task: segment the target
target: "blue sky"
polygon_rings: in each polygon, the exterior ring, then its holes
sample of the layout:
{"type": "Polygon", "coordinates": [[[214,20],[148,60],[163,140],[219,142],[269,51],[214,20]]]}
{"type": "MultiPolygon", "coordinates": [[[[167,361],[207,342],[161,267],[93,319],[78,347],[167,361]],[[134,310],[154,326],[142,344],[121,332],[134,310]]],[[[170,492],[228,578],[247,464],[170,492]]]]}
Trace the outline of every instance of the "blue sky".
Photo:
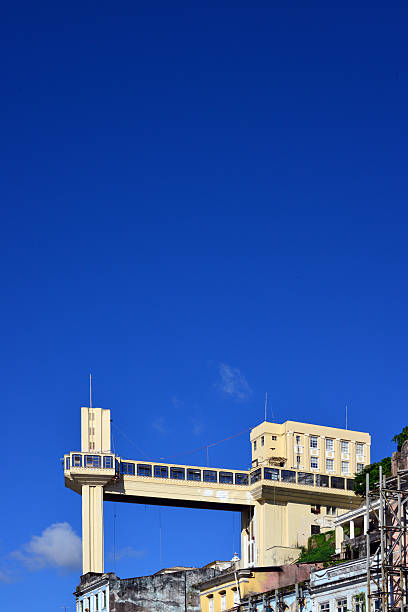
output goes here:
{"type": "MultiPolygon", "coordinates": [[[[205,454],[186,452],[256,425],[262,418],[265,390],[275,417],[343,427],[345,404],[349,407],[349,428],[368,430],[373,435],[372,457],[378,460],[392,451],[391,437],[407,423],[407,219],[406,196],[407,88],[406,4],[346,3],[233,3],[221,1],[216,3],[73,3],[69,4],[15,2],[4,7],[1,22],[1,164],[2,206],[0,242],[2,270],[1,327],[1,403],[6,420],[2,438],[4,461],[0,576],[3,605],[11,612],[26,609],[48,612],[73,603],[72,592],[79,579],[77,547],[81,526],[80,497],[64,487],[59,457],[80,444],[80,406],[88,402],[88,373],[93,372],[95,404],[113,410],[115,445],[122,456],[135,458],[177,455],[179,462],[204,463],[205,454]]],[[[157,571],[161,565],[196,565],[231,557],[238,546],[238,516],[229,513],[105,504],[106,568],[126,577],[157,571]],[[162,560],[159,548],[159,527],[163,533],[162,560]],[[112,552],[116,529],[116,563],[112,552]]],[[[211,465],[247,468],[250,454],[247,434],[210,449],[211,465]]]]}

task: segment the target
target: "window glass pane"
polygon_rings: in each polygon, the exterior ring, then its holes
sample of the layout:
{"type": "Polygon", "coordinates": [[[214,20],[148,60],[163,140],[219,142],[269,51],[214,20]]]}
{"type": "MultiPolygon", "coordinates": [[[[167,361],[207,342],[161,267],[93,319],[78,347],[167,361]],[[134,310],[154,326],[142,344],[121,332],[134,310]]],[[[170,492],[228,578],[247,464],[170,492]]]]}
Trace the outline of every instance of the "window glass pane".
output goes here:
{"type": "Polygon", "coordinates": [[[318,446],[318,440],[317,436],[310,436],[310,447],[313,448],[317,448],[318,446]]]}
{"type": "Polygon", "coordinates": [[[185,478],[185,470],[182,468],[171,467],[170,470],[170,478],[173,479],[180,479],[184,480],[185,478]]]}
{"type": "Polygon", "coordinates": [[[142,465],[138,464],[137,469],[137,474],[138,476],[151,477],[152,473],[152,469],[150,465],[142,465]]]}
{"type": "Polygon", "coordinates": [[[316,474],[316,478],[315,482],[316,486],[325,487],[329,487],[329,476],[324,475],[320,474],[316,474]]]}
{"type": "Polygon", "coordinates": [[[278,481],[279,479],[279,470],[275,468],[264,468],[264,479],[278,481]]]}
{"type": "Polygon", "coordinates": [[[70,457],[67,457],[66,460],[66,464],[65,469],[68,470],[70,469],[70,457]]]}
{"type": "Polygon", "coordinates": [[[82,455],[80,455],[74,454],[72,457],[72,462],[73,466],[77,467],[81,467],[82,465],[82,455]]]}
{"type": "Polygon", "coordinates": [[[89,467],[100,468],[101,466],[101,457],[97,455],[86,455],[85,458],[85,467],[89,467]]]}
{"type": "Polygon", "coordinates": [[[240,485],[247,485],[249,480],[248,478],[248,474],[238,473],[236,473],[235,476],[235,484],[240,485]]]}
{"type": "Polygon", "coordinates": [[[206,482],[217,482],[217,472],[212,470],[203,470],[203,481],[206,482]]]}
{"type": "Polygon", "coordinates": [[[354,479],[347,479],[347,490],[354,490],[354,479]]]}
{"type": "Polygon", "coordinates": [[[167,478],[168,478],[168,467],[166,466],[154,466],[154,477],[167,478]]]}
{"type": "Polygon", "coordinates": [[[134,463],[126,462],[121,462],[120,467],[120,471],[122,475],[135,475],[135,465],[134,463]]]}
{"type": "Polygon", "coordinates": [[[344,453],[348,453],[349,451],[349,442],[347,441],[341,441],[341,452],[344,453]]]}
{"type": "Polygon", "coordinates": [[[261,468],[259,468],[257,469],[251,473],[250,478],[251,484],[253,484],[261,479],[261,468]]]}
{"type": "Polygon", "coordinates": [[[112,469],[113,467],[113,457],[111,456],[105,456],[103,460],[104,464],[104,468],[108,469],[112,469]]]}
{"type": "Polygon", "coordinates": [[[229,484],[233,484],[233,473],[231,472],[220,472],[219,475],[219,481],[220,483],[229,484]]]}
{"type": "Polygon", "coordinates": [[[187,469],[187,480],[194,481],[201,481],[201,471],[196,469],[187,469]]]}
{"type": "Polygon", "coordinates": [[[296,472],[295,472],[288,470],[281,470],[281,481],[286,482],[296,482],[296,472]]]}
{"type": "Polygon", "coordinates": [[[343,474],[348,474],[349,472],[349,463],[345,461],[342,461],[341,464],[341,469],[343,474]]]}
{"type": "Polygon", "coordinates": [[[326,459],[326,471],[330,472],[334,471],[334,460],[332,459],[326,459]]]}
{"type": "Polygon", "coordinates": [[[318,458],[316,457],[311,457],[310,461],[310,465],[311,469],[318,469],[318,458]]]}
{"type": "Polygon", "coordinates": [[[332,439],[326,439],[326,450],[329,451],[334,451],[334,440],[332,439]]]}
{"type": "Polygon", "coordinates": [[[345,479],[340,477],[336,477],[332,476],[331,479],[331,487],[333,488],[340,489],[344,489],[345,487],[345,479]]]}
{"type": "Polygon", "coordinates": [[[309,473],[299,472],[298,475],[298,482],[299,484],[310,485],[314,486],[314,474],[309,473]]]}

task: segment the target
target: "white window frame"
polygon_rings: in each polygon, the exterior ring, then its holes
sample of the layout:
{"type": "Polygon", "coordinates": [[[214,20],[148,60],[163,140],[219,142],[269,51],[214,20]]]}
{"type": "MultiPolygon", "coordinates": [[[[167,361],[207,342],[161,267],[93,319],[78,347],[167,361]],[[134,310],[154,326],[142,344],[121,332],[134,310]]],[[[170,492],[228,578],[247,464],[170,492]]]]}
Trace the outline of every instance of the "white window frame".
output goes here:
{"type": "Polygon", "coordinates": [[[208,608],[209,612],[214,612],[214,599],[212,595],[211,595],[209,596],[208,597],[208,608]]]}
{"type": "Polygon", "coordinates": [[[326,472],[334,472],[334,459],[326,458],[326,472]],[[329,464],[331,464],[331,466],[329,469],[329,464]]]}
{"type": "Polygon", "coordinates": [[[336,599],[336,612],[347,612],[348,606],[348,604],[347,597],[341,597],[343,598],[336,599]]]}
{"type": "Polygon", "coordinates": [[[330,602],[328,601],[323,602],[319,603],[319,612],[330,612],[330,602]]]}
{"type": "Polygon", "coordinates": [[[364,443],[358,442],[356,444],[356,455],[360,456],[364,456],[364,443]]]}
{"type": "Polygon", "coordinates": [[[326,438],[325,445],[326,451],[331,452],[335,451],[334,450],[334,439],[328,438],[326,438]]]}
{"type": "Polygon", "coordinates": [[[349,441],[346,441],[342,440],[341,443],[341,453],[346,454],[350,453],[349,452],[349,441]]]}
{"type": "Polygon", "coordinates": [[[221,612],[225,612],[227,608],[226,605],[226,593],[225,591],[222,593],[220,593],[220,610],[221,612]]]}
{"type": "Polygon", "coordinates": [[[310,448],[318,448],[318,436],[311,435],[310,438],[310,448]]]}
{"type": "Polygon", "coordinates": [[[342,461],[341,464],[341,473],[344,475],[349,475],[350,473],[350,466],[349,461],[342,461]]]}
{"type": "Polygon", "coordinates": [[[319,469],[318,462],[319,464],[319,460],[318,457],[311,457],[310,460],[310,466],[312,470],[317,470],[319,469]],[[315,461],[316,465],[314,466],[313,464],[315,461]]]}

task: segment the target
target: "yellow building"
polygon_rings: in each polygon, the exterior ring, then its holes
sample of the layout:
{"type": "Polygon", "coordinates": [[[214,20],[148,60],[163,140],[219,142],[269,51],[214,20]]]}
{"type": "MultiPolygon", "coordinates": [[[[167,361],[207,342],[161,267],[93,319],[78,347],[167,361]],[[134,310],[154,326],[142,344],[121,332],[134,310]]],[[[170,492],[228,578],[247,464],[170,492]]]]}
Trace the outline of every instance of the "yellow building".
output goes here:
{"type": "Polygon", "coordinates": [[[250,469],[240,470],[129,460],[114,455],[110,448],[110,411],[98,408],[81,408],[81,451],[72,451],[64,456],[65,485],[82,495],[83,572],[103,572],[103,501],[110,501],[239,511],[241,515],[241,568],[278,565],[292,562],[297,559],[300,547],[306,545],[308,537],[313,533],[332,528],[335,517],[360,505],[360,501],[353,492],[353,474],[370,462],[370,435],[365,433],[288,421],[282,424],[263,422],[251,431],[252,460],[250,469]]]}

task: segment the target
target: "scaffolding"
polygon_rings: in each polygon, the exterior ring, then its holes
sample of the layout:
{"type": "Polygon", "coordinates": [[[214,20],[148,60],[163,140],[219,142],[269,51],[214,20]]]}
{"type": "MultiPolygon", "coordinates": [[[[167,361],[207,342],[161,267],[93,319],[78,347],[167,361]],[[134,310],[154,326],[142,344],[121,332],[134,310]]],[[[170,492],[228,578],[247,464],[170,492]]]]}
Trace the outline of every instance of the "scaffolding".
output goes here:
{"type": "Polygon", "coordinates": [[[408,612],[408,560],[407,539],[408,517],[408,470],[401,471],[397,476],[386,479],[379,467],[379,487],[370,491],[369,480],[369,474],[366,475],[366,521],[367,587],[367,611],[380,610],[387,612],[398,610],[402,612],[408,612]],[[378,519],[379,543],[377,539],[375,550],[371,550],[373,544],[371,535],[373,531],[370,522],[370,515],[378,519]]]}

